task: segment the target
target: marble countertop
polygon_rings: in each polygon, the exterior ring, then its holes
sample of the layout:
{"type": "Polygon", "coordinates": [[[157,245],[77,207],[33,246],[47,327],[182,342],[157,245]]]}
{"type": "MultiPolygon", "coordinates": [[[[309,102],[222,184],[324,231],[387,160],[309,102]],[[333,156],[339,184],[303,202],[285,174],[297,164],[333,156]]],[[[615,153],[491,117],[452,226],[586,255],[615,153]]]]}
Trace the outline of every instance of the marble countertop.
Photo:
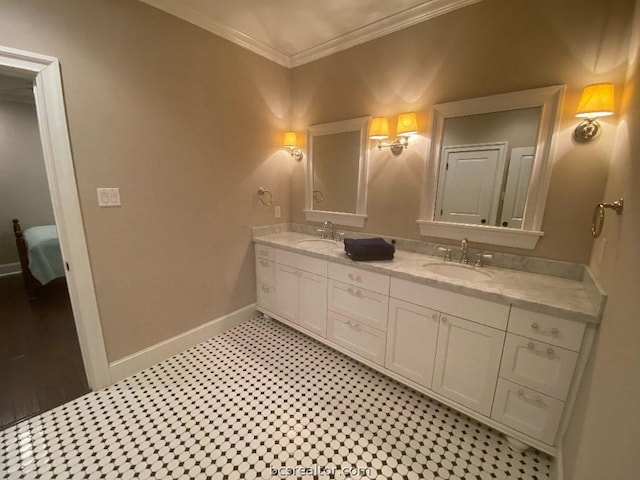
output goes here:
{"type": "Polygon", "coordinates": [[[424,268],[425,264],[442,262],[442,258],[400,250],[396,250],[395,258],[389,261],[355,262],[347,258],[342,243],[312,242],[303,241],[317,238],[309,235],[289,231],[253,238],[256,243],[262,244],[375,272],[387,274],[394,278],[400,278],[459,293],[503,303],[507,303],[534,311],[564,318],[596,324],[600,322],[602,303],[594,305],[582,281],[488,266],[480,268],[484,272],[490,273],[492,278],[485,281],[472,281],[456,279],[430,272],[424,268]]]}

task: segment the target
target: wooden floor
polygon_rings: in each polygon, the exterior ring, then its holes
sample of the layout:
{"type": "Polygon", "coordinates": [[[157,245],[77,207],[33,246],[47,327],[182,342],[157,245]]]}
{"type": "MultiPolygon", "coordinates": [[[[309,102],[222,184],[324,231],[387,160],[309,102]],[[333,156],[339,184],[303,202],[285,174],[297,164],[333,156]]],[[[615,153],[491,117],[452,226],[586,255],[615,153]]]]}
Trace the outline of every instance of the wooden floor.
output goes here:
{"type": "Polygon", "coordinates": [[[43,288],[37,301],[28,302],[20,274],[7,277],[0,277],[0,430],[35,414],[40,413],[85,394],[89,391],[81,355],[68,293],[64,280],[58,280],[43,288]]]}

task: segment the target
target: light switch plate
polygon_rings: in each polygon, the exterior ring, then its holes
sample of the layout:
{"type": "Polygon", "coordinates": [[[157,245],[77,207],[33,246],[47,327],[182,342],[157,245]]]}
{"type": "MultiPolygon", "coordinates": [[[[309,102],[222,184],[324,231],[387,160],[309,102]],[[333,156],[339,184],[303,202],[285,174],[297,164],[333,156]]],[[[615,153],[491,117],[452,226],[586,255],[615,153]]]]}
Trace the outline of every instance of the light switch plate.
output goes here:
{"type": "Polygon", "coordinates": [[[121,206],[121,202],[119,188],[97,188],[98,205],[101,207],[116,207],[121,206]]]}

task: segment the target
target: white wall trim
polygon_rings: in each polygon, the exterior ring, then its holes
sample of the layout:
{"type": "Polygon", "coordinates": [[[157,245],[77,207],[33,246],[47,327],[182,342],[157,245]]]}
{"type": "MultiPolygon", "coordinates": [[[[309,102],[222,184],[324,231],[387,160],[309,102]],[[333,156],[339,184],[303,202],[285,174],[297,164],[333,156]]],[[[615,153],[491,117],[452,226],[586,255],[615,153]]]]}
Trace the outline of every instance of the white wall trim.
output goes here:
{"type": "Polygon", "coordinates": [[[254,38],[210,17],[182,1],[178,0],[140,0],[145,3],[184,20],[219,36],[268,59],[288,68],[299,66],[380,37],[475,3],[482,0],[431,0],[380,20],[306,50],[290,55],[280,51],[254,38]]]}
{"type": "Polygon", "coordinates": [[[66,275],[81,351],[89,385],[94,391],[110,384],[108,363],[94,287],[79,200],[64,103],[59,61],[55,58],[0,46],[0,72],[32,79],[34,83],[34,93],[40,134],[50,192],[64,260],[71,266],[66,275]]]}
{"type": "Polygon", "coordinates": [[[8,276],[17,274],[21,274],[21,270],[20,263],[16,262],[17,263],[12,263],[4,264],[0,265],[0,277],[8,276]]]}
{"type": "Polygon", "coordinates": [[[288,65],[292,68],[299,66],[367,42],[417,24],[472,4],[477,3],[482,0],[432,0],[425,3],[411,8],[360,28],[329,41],[290,56],[288,65]]]}
{"type": "Polygon", "coordinates": [[[458,240],[465,238],[471,241],[476,242],[531,250],[534,249],[538,241],[544,234],[542,231],[527,231],[516,229],[509,229],[492,226],[460,224],[436,221],[431,221],[419,220],[415,223],[418,223],[421,235],[425,236],[458,240]]]}
{"type": "Polygon", "coordinates": [[[188,22],[236,44],[237,45],[285,67],[290,68],[290,57],[283,53],[258,40],[235,29],[223,23],[217,21],[207,16],[198,10],[181,1],[169,0],[139,0],[145,3],[188,22]]]}
{"type": "Polygon", "coordinates": [[[249,319],[256,311],[256,304],[250,304],[240,309],[218,318],[154,345],[109,364],[111,381],[114,383],[141,371],[196,345],[230,329],[249,319]]]}

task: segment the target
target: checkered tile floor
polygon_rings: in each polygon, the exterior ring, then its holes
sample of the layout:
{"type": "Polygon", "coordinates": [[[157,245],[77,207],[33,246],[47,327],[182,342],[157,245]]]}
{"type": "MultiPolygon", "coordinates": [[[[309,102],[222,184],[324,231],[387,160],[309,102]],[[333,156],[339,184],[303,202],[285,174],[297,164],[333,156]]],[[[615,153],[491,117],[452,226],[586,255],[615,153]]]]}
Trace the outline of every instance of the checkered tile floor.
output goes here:
{"type": "Polygon", "coordinates": [[[257,318],[108,388],[88,395],[0,432],[0,478],[19,479],[191,479],[322,478],[439,479],[548,479],[549,458],[534,451],[519,454],[509,450],[504,439],[488,428],[401,385],[273,320],[257,318]]]}

